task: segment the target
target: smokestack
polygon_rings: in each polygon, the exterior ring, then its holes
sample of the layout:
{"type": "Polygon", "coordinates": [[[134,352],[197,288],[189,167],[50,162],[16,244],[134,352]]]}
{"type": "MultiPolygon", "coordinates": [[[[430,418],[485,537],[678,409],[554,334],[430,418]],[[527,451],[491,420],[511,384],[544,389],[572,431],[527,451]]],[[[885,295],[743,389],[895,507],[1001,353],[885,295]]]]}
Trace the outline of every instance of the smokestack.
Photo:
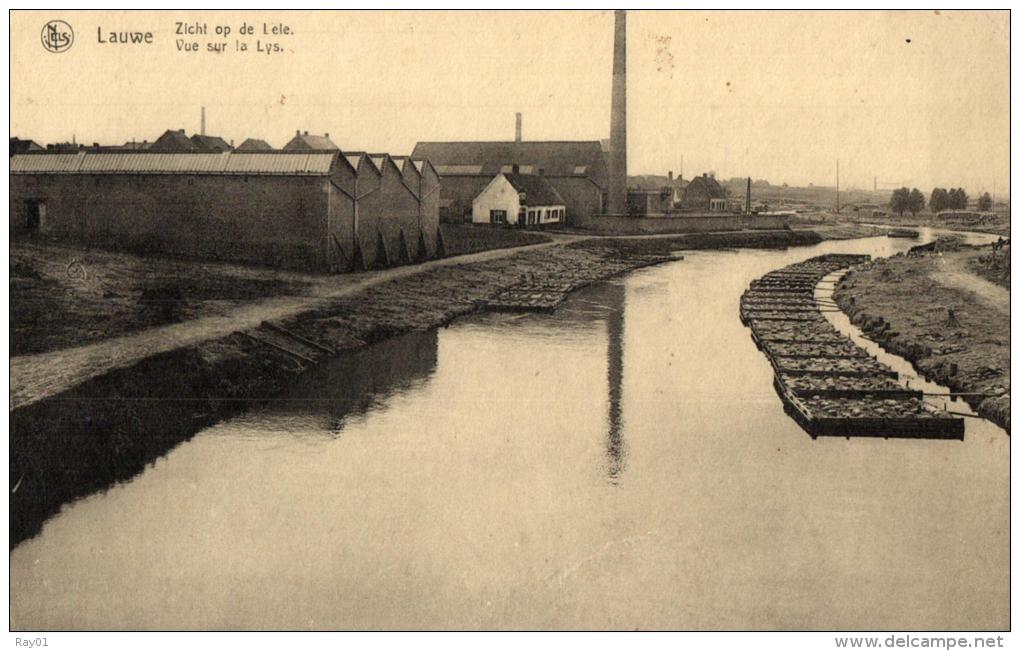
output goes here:
{"type": "Polygon", "coordinates": [[[751,177],[748,177],[747,180],[746,192],[745,211],[746,214],[751,214],[751,177]]]}
{"type": "Polygon", "coordinates": [[[612,104],[610,136],[608,206],[608,213],[620,215],[626,214],[627,152],[626,133],[626,10],[616,10],[615,15],[614,49],[612,86],[612,104]]]}
{"type": "Polygon", "coordinates": [[[515,142],[522,142],[522,113],[518,112],[517,111],[516,115],[515,142]]]}
{"type": "Polygon", "coordinates": [[[204,105],[201,108],[201,112],[200,135],[206,135],[206,111],[204,105]]]}

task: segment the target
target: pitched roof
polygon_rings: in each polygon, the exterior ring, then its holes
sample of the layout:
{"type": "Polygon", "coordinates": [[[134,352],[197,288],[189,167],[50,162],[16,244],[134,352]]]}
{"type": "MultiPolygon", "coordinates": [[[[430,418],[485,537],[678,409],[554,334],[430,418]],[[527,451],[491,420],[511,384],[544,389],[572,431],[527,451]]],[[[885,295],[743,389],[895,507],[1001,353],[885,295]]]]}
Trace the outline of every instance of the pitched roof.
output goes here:
{"type": "Polygon", "coordinates": [[[601,186],[606,182],[606,166],[605,157],[599,141],[492,141],[488,142],[467,141],[463,142],[418,142],[412,154],[413,158],[428,158],[441,174],[463,174],[492,176],[510,165],[529,166],[547,176],[577,176],[590,178],[601,186]]]}
{"type": "Polygon", "coordinates": [[[545,177],[537,175],[508,173],[503,175],[517,191],[525,193],[524,205],[533,206],[565,205],[564,199],[552,186],[545,177]]]}
{"type": "Polygon", "coordinates": [[[183,130],[167,130],[149,147],[150,151],[160,151],[164,152],[175,151],[194,151],[198,149],[197,145],[190,139],[185,134],[183,130]]]}
{"type": "Polygon", "coordinates": [[[150,152],[96,152],[87,150],[73,153],[44,153],[15,155],[10,162],[10,173],[15,174],[192,174],[322,176],[328,175],[338,154],[327,152],[150,152]]]}
{"type": "Polygon", "coordinates": [[[296,134],[283,148],[285,150],[339,150],[339,147],[329,139],[328,134],[320,136],[305,132],[296,134]]]}
{"type": "Polygon", "coordinates": [[[239,145],[235,150],[240,152],[247,151],[264,151],[273,149],[271,145],[265,141],[260,139],[248,138],[239,145]]]}
{"type": "Polygon", "coordinates": [[[43,147],[31,140],[25,140],[15,137],[10,137],[9,154],[12,155],[32,151],[43,151],[43,147]]]}
{"type": "Polygon", "coordinates": [[[191,139],[199,149],[209,151],[228,151],[232,149],[231,145],[223,139],[219,137],[199,134],[194,134],[191,139]]]}
{"type": "Polygon", "coordinates": [[[687,186],[687,191],[694,189],[703,188],[710,198],[726,198],[726,192],[719,183],[713,176],[704,175],[693,178],[687,186]]]}

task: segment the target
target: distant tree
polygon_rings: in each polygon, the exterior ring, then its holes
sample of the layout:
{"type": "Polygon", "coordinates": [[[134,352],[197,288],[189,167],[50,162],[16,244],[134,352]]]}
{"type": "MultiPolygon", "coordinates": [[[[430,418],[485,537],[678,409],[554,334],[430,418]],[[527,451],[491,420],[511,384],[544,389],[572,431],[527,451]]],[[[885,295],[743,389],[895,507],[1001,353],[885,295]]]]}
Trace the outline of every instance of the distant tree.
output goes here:
{"type": "Polygon", "coordinates": [[[967,208],[968,200],[968,196],[963,188],[953,188],[948,192],[949,202],[948,208],[958,210],[963,210],[967,208]]]}
{"type": "Polygon", "coordinates": [[[920,211],[924,209],[925,203],[924,195],[916,188],[914,188],[909,193],[907,200],[907,208],[914,216],[920,211]]]}
{"type": "Polygon", "coordinates": [[[909,209],[909,202],[910,192],[906,186],[893,191],[890,201],[890,209],[902,216],[904,212],[909,209]]]}
{"type": "Polygon", "coordinates": [[[992,200],[988,192],[983,193],[978,200],[978,209],[981,211],[989,211],[992,206],[992,200]]]}
{"type": "Polygon", "coordinates": [[[932,213],[937,213],[948,208],[949,206],[949,194],[945,188],[935,188],[932,192],[929,202],[929,208],[932,213]]]}

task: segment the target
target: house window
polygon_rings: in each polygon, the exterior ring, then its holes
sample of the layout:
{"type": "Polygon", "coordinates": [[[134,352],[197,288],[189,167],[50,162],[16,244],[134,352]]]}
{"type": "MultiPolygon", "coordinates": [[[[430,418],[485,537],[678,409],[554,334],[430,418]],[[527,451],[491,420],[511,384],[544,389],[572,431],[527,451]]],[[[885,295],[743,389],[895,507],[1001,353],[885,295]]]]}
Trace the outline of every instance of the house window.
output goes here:
{"type": "Polygon", "coordinates": [[[490,223],[495,224],[507,224],[507,210],[490,210],[490,223]]]}

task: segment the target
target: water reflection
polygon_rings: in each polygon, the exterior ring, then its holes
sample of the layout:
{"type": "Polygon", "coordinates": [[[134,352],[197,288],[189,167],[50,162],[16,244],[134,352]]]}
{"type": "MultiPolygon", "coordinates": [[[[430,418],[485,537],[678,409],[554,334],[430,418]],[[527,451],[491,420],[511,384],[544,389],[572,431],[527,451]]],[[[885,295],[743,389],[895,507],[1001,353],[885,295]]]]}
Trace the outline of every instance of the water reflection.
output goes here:
{"type": "Polygon", "coordinates": [[[606,320],[607,343],[606,348],[607,355],[608,397],[608,436],[607,440],[608,476],[611,483],[617,484],[624,468],[626,451],[623,435],[623,406],[624,341],[625,285],[612,283],[605,286],[607,291],[603,294],[608,312],[606,320]]]}
{"type": "Polygon", "coordinates": [[[266,432],[314,432],[340,437],[348,421],[384,408],[389,398],[421,387],[435,371],[438,357],[438,334],[436,330],[409,333],[386,340],[369,347],[350,352],[317,367],[296,379],[286,392],[262,408],[246,413],[233,421],[254,437],[266,432]]]}

